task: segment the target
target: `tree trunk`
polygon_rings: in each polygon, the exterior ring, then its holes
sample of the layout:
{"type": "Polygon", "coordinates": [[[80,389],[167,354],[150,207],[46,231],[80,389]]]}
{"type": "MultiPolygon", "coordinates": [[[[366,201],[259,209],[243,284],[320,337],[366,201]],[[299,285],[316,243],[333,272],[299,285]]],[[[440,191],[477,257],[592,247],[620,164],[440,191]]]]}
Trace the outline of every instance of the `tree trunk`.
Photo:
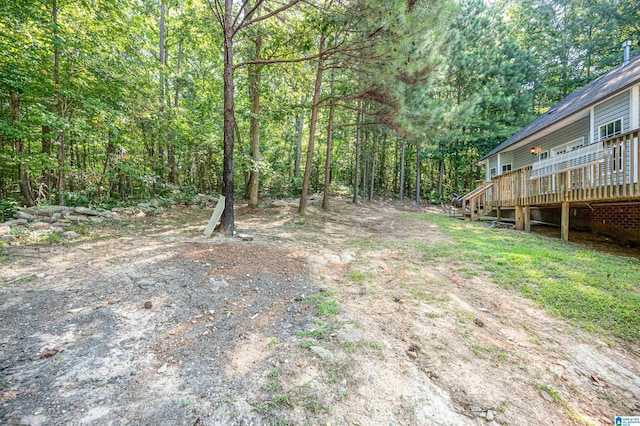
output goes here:
{"type": "Polygon", "coordinates": [[[420,145],[418,142],[416,145],[417,150],[416,159],[416,196],[415,200],[418,205],[421,201],[421,157],[421,150],[420,145]]]}
{"type": "MultiPolygon", "coordinates": [[[[175,132],[171,130],[171,135],[168,148],[168,164],[169,172],[168,179],[170,183],[174,185],[178,183],[178,171],[175,152],[175,132]]],[[[173,104],[174,112],[174,117],[177,113],[177,110],[179,106],[180,84],[181,70],[181,65],[183,53],[183,39],[180,39],[178,47],[177,66],[177,78],[175,84],[174,100],[173,104]]]]}
{"type": "Polygon", "coordinates": [[[387,135],[386,133],[382,135],[382,145],[380,153],[380,162],[379,169],[377,174],[378,178],[378,188],[386,195],[388,189],[387,184],[386,174],[387,152],[387,135]]]}
{"type": "Polygon", "coordinates": [[[331,102],[329,109],[327,137],[327,146],[325,166],[325,178],[323,198],[322,208],[326,210],[329,208],[329,190],[331,179],[331,164],[332,144],[333,132],[334,110],[333,98],[335,94],[335,67],[331,74],[330,92],[331,102]]]}
{"type": "MultiPolygon", "coordinates": [[[[59,118],[63,121],[65,110],[61,94],[60,79],[60,53],[58,31],[58,4],[57,0],[53,0],[52,9],[53,36],[54,56],[54,90],[55,96],[54,105],[54,109],[59,118]]],[[[65,148],[64,131],[60,127],[57,131],[56,141],[57,149],[58,171],[57,181],[58,201],[59,205],[65,205],[65,177],[64,170],[65,148]]]]}
{"type": "Polygon", "coordinates": [[[406,145],[404,139],[402,142],[401,148],[400,171],[399,197],[399,201],[403,201],[404,186],[405,168],[405,147],[406,145]]]}
{"type": "Polygon", "coordinates": [[[368,167],[369,163],[368,152],[369,139],[370,133],[366,130],[364,130],[363,144],[361,148],[362,152],[362,164],[363,162],[362,171],[362,184],[363,198],[368,197],[368,192],[367,188],[368,180],[368,167]]]}
{"type": "Polygon", "coordinates": [[[164,2],[165,1],[161,1],[161,10],[159,26],[159,54],[160,70],[159,74],[160,84],[160,111],[164,113],[164,106],[166,95],[166,90],[164,74],[165,60],[165,20],[166,8],[164,2]]]}
{"type": "Polygon", "coordinates": [[[353,204],[358,204],[359,180],[360,156],[361,134],[361,123],[362,117],[361,106],[361,102],[358,100],[357,107],[356,134],[355,151],[355,164],[354,168],[355,172],[354,181],[354,187],[353,204]]]}
{"type": "Polygon", "coordinates": [[[234,105],[234,74],[233,51],[233,38],[234,34],[233,23],[233,0],[225,0],[224,19],[224,71],[223,75],[224,85],[224,96],[223,131],[224,150],[223,171],[222,194],[225,198],[225,208],[222,215],[221,222],[221,228],[228,235],[233,235],[235,232],[234,209],[234,131],[235,124],[234,105]]]}
{"type": "MultiPolygon", "coordinates": [[[[258,207],[259,181],[260,147],[260,124],[259,120],[260,110],[260,98],[261,68],[258,64],[249,68],[249,89],[252,102],[252,113],[250,121],[250,143],[252,159],[252,164],[249,183],[249,207],[258,207]]],[[[254,40],[255,48],[255,60],[261,60],[262,36],[258,35],[254,40]]]]}
{"type": "Polygon", "coordinates": [[[294,170],[294,177],[299,179],[300,175],[301,154],[302,150],[302,141],[304,126],[304,117],[305,116],[301,115],[296,117],[297,138],[296,151],[295,165],[294,170]]]}
{"type": "Polygon", "coordinates": [[[373,200],[374,191],[375,187],[375,179],[376,175],[375,171],[376,163],[376,159],[377,141],[378,137],[377,133],[373,133],[373,146],[372,150],[371,171],[371,175],[369,193],[369,201],[373,200]]]}
{"type": "Polygon", "coordinates": [[[181,82],[180,82],[182,67],[183,48],[183,44],[184,40],[181,38],[179,41],[178,49],[177,66],[177,77],[175,85],[174,102],[174,108],[178,109],[179,105],[179,99],[181,82]]]}
{"type": "Polygon", "coordinates": [[[52,146],[51,135],[51,128],[47,125],[42,125],[41,151],[48,164],[43,168],[41,177],[40,192],[45,199],[49,202],[51,201],[51,190],[53,183],[53,171],[49,167],[49,163],[52,146]]]}
{"type": "MultiPolygon", "coordinates": [[[[26,169],[24,158],[24,141],[19,137],[14,137],[14,148],[18,166],[18,171],[20,191],[24,198],[27,205],[32,206],[36,204],[31,187],[30,176],[26,169]]],[[[18,126],[20,121],[20,96],[11,90],[10,96],[11,122],[13,127],[18,126]]]]}
{"type": "Polygon", "coordinates": [[[309,141],[303,182],[302,192],[298,212],[301,216],[305,213],[309,184],[311,173],[314,149],[315,136],[321,91],[322,79],[324,68],[325,56],[321,53],[325,51],[326,41],[326,35],[322,34],[321,36],[319,48],[320,56],[318,60],[317,72],[315,84],[311,118],[310,125],[309,141]]]}
{"type": "Polygon", "coordinates": [[[442,200],[443,190],[443,182],[445,170],[445,167],[444,158],[440,158],[439,162],[438,183],[438,195],[442,200]]]}

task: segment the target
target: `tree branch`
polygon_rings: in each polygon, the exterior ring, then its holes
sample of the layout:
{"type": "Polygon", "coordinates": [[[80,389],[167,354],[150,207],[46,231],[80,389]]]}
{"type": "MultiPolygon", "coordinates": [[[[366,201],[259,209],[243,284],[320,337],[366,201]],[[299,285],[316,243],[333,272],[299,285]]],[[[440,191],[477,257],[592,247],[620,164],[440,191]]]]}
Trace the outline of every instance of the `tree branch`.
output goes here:
{"type": "Polygon", "coordinates": [[[256,23],[270,18],[290,8],[298,3],[303,0],[291,0],[290,2],[264,15],[257,17],[253,19],[246,20],[251,14],[247,14],[233,31],[234,31],[234,34],[239,31],[246,27],[256,23]]]}

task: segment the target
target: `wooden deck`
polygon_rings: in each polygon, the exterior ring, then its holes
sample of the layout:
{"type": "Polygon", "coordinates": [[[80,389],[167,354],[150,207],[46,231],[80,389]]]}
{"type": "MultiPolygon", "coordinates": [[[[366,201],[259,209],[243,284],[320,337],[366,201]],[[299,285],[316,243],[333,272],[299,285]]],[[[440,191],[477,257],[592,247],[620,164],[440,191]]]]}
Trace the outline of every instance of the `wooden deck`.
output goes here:
{"type": "Polygon", "coordinates": [[[627,201],[640,199],[640,186],[638,182],[640,163],[640,152],[639,147],[640,129],[606,140],[588,146],[583,155],[579,152],[568,155],[565,160],[562,156],[557,157],[552,167],[541,167],[532,165],[494,177],[489,188],[489,182],[484,182],[481,187],[488,189],[481,191],[476,190],[467,196],[471,205],[485,205],[493,208],[512,207],[516,208],[516,228],[524,229],[529,220],[530,206],[563,206],[563,239],[568,239],[568,208],[570,204],[587,204],[597,202],[627,201]]]}

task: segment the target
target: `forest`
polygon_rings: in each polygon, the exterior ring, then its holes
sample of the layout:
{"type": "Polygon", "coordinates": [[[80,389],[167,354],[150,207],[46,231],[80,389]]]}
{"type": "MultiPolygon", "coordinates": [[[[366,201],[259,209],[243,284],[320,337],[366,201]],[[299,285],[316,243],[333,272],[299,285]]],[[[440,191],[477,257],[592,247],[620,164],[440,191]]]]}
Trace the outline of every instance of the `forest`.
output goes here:
{"type": "Polygon", "coordinates": [[[323,192],[366,198],[389,196],[436,203],[473,188],[484,175],[475,161],[569,93],[622,63],[621,42],[633,39],[632,55],[639,53],[640,7],[635,0],[410,0],[404,1],[358,0],[5,0],[0,11],[0,201],[4,210],[12,205],[57,204],[106,207],[136,203],[153,198],[186,202],[197,193],[225,195],[229,203],[222,221],[227,232],[233,229],[233,202],[243,200],[255,207],[265,197],[301,196],[300,213],[304,213],[307,194],[323,192]]]}

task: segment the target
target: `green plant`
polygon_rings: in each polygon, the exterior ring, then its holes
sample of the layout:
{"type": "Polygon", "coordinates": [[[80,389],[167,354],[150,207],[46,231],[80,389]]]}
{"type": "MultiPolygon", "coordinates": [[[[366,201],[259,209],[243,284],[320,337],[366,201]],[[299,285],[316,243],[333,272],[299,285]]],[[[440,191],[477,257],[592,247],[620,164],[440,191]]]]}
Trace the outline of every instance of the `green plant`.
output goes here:
{"type": "Polygon", "coordinates": [[[427,261],[446,259],[451,263],[461,263],[470,270],[486,271],[494,281],[508,289],[513,289],[534,300],[553,314],[565,318],[584,329],[597,333],[610,333],[622,339],[640,341],[640,291],[637,285],[640,280],[640,263],[638,259],[621,257],[585,250],[542,236],[489,228],[477,223],[465,222],[435,214],[407,214],[406,217],[423,219],[437,226],[440,231],[450,236],[452,240],[446,243],[421,243],[413,245],[427,261]]]}
{"type": "Polygon", "coordinates": [[[5,222],[13,217],[17,210],[17,203],[13,200],[5,200],[0,202],[0,222],[5,222]]]}
{"type": "Polygon", "coordinates": [[[50,232],[52,233],[47,234],[45,238],[46,242],[53,245],[54,244],[58,244],[62,242],[64,242],[64,238],[61,232],[57,231],[50,232]]]}
{"type": "Polygon", "coordinates": [[[325,339],[335,330],[335,326],[326,323],[321,321],[315,323],[320,326],[312,330],[304,330],[298,332],[298,337],[302,338],[306,338],[325,339]]]}
{"type": "Polygon", "coordinates": [[[302,341],[298,342],[298,346],[304,348],[308,348],[312,346],[313,346],[314,343],[313,340],[306,339],[304,340],[300,340],[302,341]]]}
{"type": "Polygon", "coordinates": [[[267,379],[262,386],[263,391],[273,392],[281,390],[282,388],[280,381],[280,370],[276,367],[272,366],[269,371],[267,375],[267,379]]]}
{"type": "Polygon", "coordinates": [[[295,402],[290,394],[284,394],[282,395],[278,395],[273,397],[273,401],[275,405],[279,406],[283,406],[291,408],[295,407],[295,402]]]}
{"type": "Polygon", "coordinates": [[[584,421],[583,417],[572,407],[565,401],[562,398],[558,390],[550,385],[539,385],[538,388],[542,390],[547,392],[553,399],[557,403],[563,407],[571,419],[579,421],[584,421]]]}
{"type": "Polygon", "coordinates": [[[324,300],[318,304],[318,312],[321,316],[330,317],[337,315],[340,311],[340,308],[338,304],[335,300],[324,300]]]}

